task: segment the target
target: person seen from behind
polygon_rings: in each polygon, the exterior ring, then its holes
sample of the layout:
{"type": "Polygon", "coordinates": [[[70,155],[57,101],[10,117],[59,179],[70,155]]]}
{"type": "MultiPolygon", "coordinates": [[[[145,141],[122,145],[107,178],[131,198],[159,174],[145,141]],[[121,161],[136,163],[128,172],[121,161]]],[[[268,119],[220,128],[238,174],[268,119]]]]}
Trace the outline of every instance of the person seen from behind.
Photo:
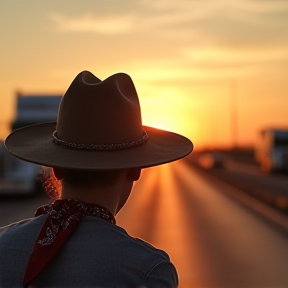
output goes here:
{"type": "Polygon", "coordinates": [[[140,103],[132,79],[127,74],[118,73],[102,81],[86,70],[77,75],[62,99],[59,108],[57,122],[43,123],[22,128],[11,133],[4,142],[9,152],[20,159],[47,167],[51,167],[52,175],[62,186],[59,194],[52,203],[38,208],[34,217],[0,228],[0,287],[156,287],[178,287],[178,278],[176,270],[165,252],[140,239],[132,237],[122,228],[116,225],[115,216],[125,204],[131,192],[134,182],[139,179],[142,169],[174,161],[184,157],[192,151],[193,146],[190,140],[178,134],[142,125],[140,103]]]}

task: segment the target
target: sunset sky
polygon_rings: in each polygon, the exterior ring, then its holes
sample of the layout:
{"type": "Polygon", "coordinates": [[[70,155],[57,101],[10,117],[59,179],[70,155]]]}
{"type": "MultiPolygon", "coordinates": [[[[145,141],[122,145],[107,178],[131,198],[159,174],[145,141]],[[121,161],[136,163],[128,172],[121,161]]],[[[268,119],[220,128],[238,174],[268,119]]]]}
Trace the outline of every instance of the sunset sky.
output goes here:
{"type": "Polygon", "coordinates": [[[0,0],[0,117],[1,139],[7,135],[7,124],[14,118],[15,91],[26,93],[64,93],[76,75],[83,70],[89,70],[99,78],[104,79],[117,72],[125,72],[131,76],[136,86],[142,107],[143,124],[153,126],[180,133],[192,139],[196,148],[206,147],[253,144],[257,130],[267,126],[288,126],[288,0],[282,0],[135,0],[83,0],[79,1],[63,0],[0,0]]]}

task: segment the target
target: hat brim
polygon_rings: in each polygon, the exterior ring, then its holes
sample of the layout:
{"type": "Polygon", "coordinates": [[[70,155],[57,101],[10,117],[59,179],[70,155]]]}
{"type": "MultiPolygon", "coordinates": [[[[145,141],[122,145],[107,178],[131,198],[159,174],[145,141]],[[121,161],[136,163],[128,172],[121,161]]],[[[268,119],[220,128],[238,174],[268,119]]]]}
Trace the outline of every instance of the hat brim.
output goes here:
{"type": "Polygon", "coordinates": [[[5,139],[5,145],[8,151],[15,156],[23,160],[48,167],[53,167],[84,170],[111,170],[140,167],[145,168],[171,162],[184,157],[190,153],[193,149],[193,145],[191,141],[185,137],[175,133],[162,130],[146,126],[142,127],[148,134],[148,140],[144,143],[136,147],[119,150],[107,151],[87,151],[63,147],[52,142],[52,134],[56,129],[56,122],[49,123],[44,123],[28,126],[14,131],[5,139]]]}

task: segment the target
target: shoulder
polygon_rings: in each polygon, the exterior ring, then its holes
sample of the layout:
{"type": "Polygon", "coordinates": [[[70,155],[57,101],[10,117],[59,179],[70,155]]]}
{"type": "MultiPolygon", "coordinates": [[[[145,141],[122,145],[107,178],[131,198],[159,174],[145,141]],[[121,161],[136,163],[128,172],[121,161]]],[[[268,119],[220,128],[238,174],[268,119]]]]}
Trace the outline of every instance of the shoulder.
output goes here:
{"type": "Polygon", "coordinates": [[[27,219],[19,221],[20,222],[15,222],[5,226],[0,227],[0,235],[4,235],[2,234],[9,232],[7,231],[11,231],[18,227],[20,227],[24,225],[25,225],[28,221],[29,223],[32,218],[31,219],[27,219]]]}
{"type": "MultiPolygon", "coordinates": [[[[83,229],[88,226],[87,220],[92,224],[98,223],[97,228],[99,229],[97,234],[95,229],[89,231],[94,234],[89,236],[93,238],[105,239],[105,243],[110,246],[113,251],[113,247],[118,250],[121,250],[121,247],[126,253],[130,253],[126,250],[131,251],[131,255],[137,251],[138,257],[142,255],[150,255],[154,257],[158,258],[162,260],[169,260],[168,254],[164,251],[155,247],[149,243],[141,239],[129,235],[125,229],[119,226],[108,223],[108,222],[98,218],[91,219],[90,216],[86,218],[83,224],[83,229]]],[[[85,235],[84,231],[81,231],[80,228],[81,236],[85,235]]]]}
{"type": "Polygon", "coordinates": [[[156,255],[160,258],[164,260],[169,260],[168,254],[161,250],[156,248],[152,245],[145,241],[134,237],[128,234],[125,229],[119,226],[110,223],[104,220],[95,217],[85,216],[82,220],[77,231],[74,236],[76,241],[86,241],[96,243],[100,243],[105,240],[102,244],[111,247],[112,250],[116,249],[121,251],[120,247],[124,249],[127,252],[126,250],[132,251],[137,250],[138,252],[142,252],[147,255],[151,254],[156,255]]]}
{"type": "Polygon", "coordinates": [[[113,264],[119,267],[121,266],[122,271],[129,271],[129,274],[139,275],[145,282],[147,287],[177,287],[178,280],[176,270],[174,266],[171,262],[168,254],[164,251],[155,247],[142,239],[136,238],[128,234],[125,229],[107,222],[101,219],[94,219],[86,216],[85,219],[79,227],[78,233],[75,233],[73,242],[77,243],[77,247],[84,247],[81,250],[81,256],[88,248],[89,254],[85,259],[89,258],[89,255],[98,255],[98,259],[103,256],[102,263],[106,261],[107,258],[114,259],[113,264]],[[79,241],[84,241],[83,245],[79,245],[79,241]],[[105,254],[101,252],[105,250],[105,254]]]}
{"type": "Polygon", "coordinates": [[[0,228],[0,240],[11,236],[12,237],[21,237],[28,236],[31,232],[35,231],[35,233],[38,233],[46,217],[45,215],[40,215],[42,216],[27,219],[17,222],[1,227],[0,228]],[[25,230],[25,233],[23,233],[23,230],[25,230]]]}
{"type": "Polygon", "coordinates": [[[134,238],[134,241],[143,247],[145,247],[145,250],[150,252],[153,256],[153,261],[149,260],[151,265],[150,264],[150,269],[147,273],[145,279],[147,287],[167,287],[171,288],[178,287],[178,277],[177,272],[175,267],[171,261],[168,255],[165,251],[156,248],[150,244],[138,238],[134,238]]]}
{"type": "Polygon", "coordinates": [[[147,266],[147,273],[145,277],[146,286],[150,288],[155,287],[167,287],[171,288],[178,287],[178,277],[177,272],[175,267],[170,260],[168,254],[164,251],[160,249],[156,248],[150,244],[138,238],[134,238],[134,241],[140,245],[145,251],[146,256],[149,254],[154,256],[148,260],[150,265],[151,266],[147,266]]]}
{"type": "Polygon", "coordinates": [[[169,261],[167,261],[163,260],[156,264],[147,275],[145,280],[147,287],[151,288],[154,287],[165,287],[174,288],[178,287],[179,282],[177,272],[175,266],[169,261]]]}
{"type": "Polygon", "coordinates": [[[134,246],[135,244],[139,249],[143,249],[145,252],[152,253],[158,256],[156,257],[162,260],[170,261],[170,259],[168,255],[165,251],[162,250],[157,248],[151,244],[139,238],[135,238],[131,236],[124,230],[127,234],[130,239],[131,242],[134,242],[134,246]]]}

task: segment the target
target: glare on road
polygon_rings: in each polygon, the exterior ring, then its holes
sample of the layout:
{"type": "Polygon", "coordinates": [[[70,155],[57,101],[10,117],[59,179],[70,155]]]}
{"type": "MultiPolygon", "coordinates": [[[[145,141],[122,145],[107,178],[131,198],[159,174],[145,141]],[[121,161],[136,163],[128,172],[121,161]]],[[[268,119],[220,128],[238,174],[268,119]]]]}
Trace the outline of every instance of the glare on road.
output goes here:
{"type": "MultiPolygon", "coordinates": [[[[143,170],[141,180],[136,184],[127,204],[117,217],[117,223],[125,228],[131,235],[141,238],[166,251],[170,256],[178,271],[180,280],[180,287],[283,287],[288,285],[288,238],[277,230],[236,201],[222,193],[219,188],[205,178],[183,162],[179,161],[174,163],[143,170]]],[[[224,185],[222,189],[228,189],[224,185]]]]}

